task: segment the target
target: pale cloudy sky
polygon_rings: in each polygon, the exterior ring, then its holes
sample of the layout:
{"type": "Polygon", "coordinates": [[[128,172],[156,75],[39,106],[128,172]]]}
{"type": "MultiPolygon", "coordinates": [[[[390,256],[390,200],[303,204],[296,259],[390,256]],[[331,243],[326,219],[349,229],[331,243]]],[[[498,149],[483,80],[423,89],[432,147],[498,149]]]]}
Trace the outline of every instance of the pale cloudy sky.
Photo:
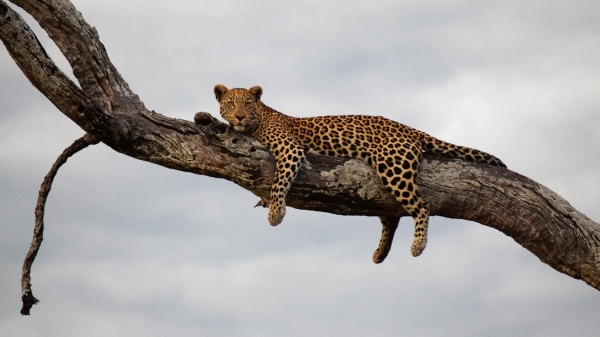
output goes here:
{"type": "MultiPolygon", "coordinates": [[[[290,209],[282,225],[271,229],[264,209],[253,209],[257,197],[227,181],[178,172],[125,157],[100,144],[74,156],[58,173],[47,205],[45,241],[33,267],[33,292],[41,301],[28,317],[20,317],[20,267],[31,240],[34,207],[40,182],[60,152],[83,133],[30,85],[4,49],[0,46],[0,336],[592,336],[600,329],[600,293],[587,285],[555,271],[504,234],[476,223],[432,217],[428,248],[418,259],[410,256],[412,221],[403,219],[391,254],[381,266],[370,260],[381,229],[376,218],[346,217],[290,209]]],[[[594,221],[600,218],[600,1],[326,1],[207,1],[75,0],[74,4],[97,30],[115,65],[148,108],[172,117],[191,119],[196,111],[219,112],[211,89],[219,82],[231,87],[263,86],[265,103],[295,117],[331,114],[369,114],[386,116],[451,142],[484,150],[500,157],[510,168],[553,189],[594,221]]],[[[70,68],[43,32],[34,27],[46,49],[66,73],[70,68]]]]}

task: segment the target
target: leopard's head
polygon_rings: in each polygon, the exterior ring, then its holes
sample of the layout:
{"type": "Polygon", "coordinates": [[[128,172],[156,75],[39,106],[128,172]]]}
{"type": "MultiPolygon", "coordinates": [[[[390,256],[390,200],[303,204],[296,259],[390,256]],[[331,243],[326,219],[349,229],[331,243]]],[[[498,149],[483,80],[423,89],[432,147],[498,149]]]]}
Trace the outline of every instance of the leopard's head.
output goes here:
{"type": "Polygon", "coordinates": [[[217,84],[214,89],[215,96],[220,105],[220,113],[223,118],[228,121],[233,128],[238,132],[250,134],[257,130],[261,122],[261,116],[259,112],[260,104],[260,98],[262,94],[262,88],[259,86],[255,86],[249,89],[236,88],[231,90],[221,84],[217,84]]]}

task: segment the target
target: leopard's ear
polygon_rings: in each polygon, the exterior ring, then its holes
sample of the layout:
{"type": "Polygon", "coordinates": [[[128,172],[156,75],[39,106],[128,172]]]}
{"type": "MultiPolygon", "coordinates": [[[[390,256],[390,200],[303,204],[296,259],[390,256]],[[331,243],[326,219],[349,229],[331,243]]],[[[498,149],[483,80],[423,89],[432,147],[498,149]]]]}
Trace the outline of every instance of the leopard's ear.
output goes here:
{"type": "Polygon", "coordinates": [[[255,97],[256,100],[260,100],[261,96],[262,96],[262,92],[263,92],[261,87],[259,86],[254,86],[247,90],[251,95],[255,97]]]}
{"type": "Polygon", "coordinates": [[[222,98],[229,90],[228,88],[221,84],[217,84],[214,88],[214,93],[217,100],[220,104],[222,98]]]}

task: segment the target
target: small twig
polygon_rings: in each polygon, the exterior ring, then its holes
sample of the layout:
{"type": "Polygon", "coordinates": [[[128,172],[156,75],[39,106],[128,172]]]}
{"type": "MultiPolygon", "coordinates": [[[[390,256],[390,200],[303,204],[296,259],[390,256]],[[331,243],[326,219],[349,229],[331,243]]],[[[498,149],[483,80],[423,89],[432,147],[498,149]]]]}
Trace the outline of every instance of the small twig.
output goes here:
{"type": "Polygon", "coordinates": [[[44,223],[43,221],[46,201],[51,188],[53,180],[56,175],[58,170],[67,160],[71,156],[90,145],[96,144],[101,140],[89,133],[78,139],[71,145],[63,151],[63,153],[59,156],[46,176],[40,188],[38,199],[35,211],[35,224],[32,242],[24,262],[22,269],[22,278],[21,282],[22,288],[22,299],[23,305],[21,311],[21,315],[29,315],[31,307],[39,301],[33,296],[31,288],[31,267],[41,245],[43,238],[44,223]]]}

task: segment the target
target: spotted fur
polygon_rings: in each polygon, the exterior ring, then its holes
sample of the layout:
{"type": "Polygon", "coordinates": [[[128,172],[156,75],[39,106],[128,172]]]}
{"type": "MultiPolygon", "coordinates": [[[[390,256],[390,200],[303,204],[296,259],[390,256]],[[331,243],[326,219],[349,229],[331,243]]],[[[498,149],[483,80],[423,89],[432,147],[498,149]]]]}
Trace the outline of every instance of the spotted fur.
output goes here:
{"type": "MultiPolygon", "coordinates": [[[[285,197],[304,160],[306,151],[332,156],[342,156],[360,159],[373,166],[383,184],[413,218],[415,226],[414,239],[411,250],[413,256],[419,256],[426,246],[429,211],[429,206],[419,195],[415,181],[423,151],[479,162],[502,167],[506,167],[499,159],[489,154],[473,149],[454,145],[437,139],[412,128],[382,117],[353,115],[298,118],[285,115],[265,105],[261,100],[262,88],[258,86],[247,89],[238,88],[229,90],[224,85],[218,85],[213,89],[220,106],[220,113],[236,131],[251,135],[267,147],[277,160],[276,172],[271,190],[268,219],[272,226],[278,225],[285,215],[286,210],[285,197]]],[[[383,227],[380,243],[372,258],[375,263],[382,262],[390,250],[394,234],[399,222],[399,217],[380,217],[383,227]]]]}

